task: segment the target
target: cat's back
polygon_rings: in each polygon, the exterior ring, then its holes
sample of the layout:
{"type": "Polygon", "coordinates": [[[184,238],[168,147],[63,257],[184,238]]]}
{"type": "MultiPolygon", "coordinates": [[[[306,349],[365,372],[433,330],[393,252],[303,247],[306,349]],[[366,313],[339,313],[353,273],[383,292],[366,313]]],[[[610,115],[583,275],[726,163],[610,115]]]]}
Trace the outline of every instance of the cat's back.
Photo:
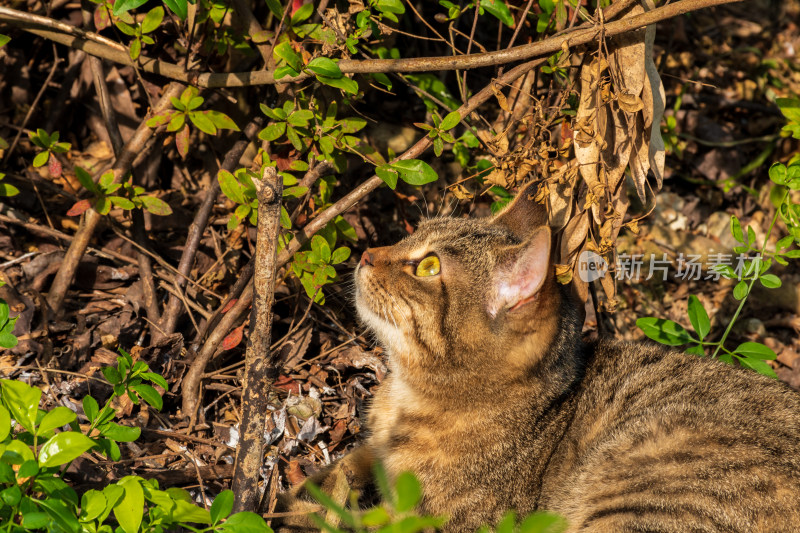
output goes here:
{"type": "Polygon", "coordinates": [[[577,396],[573,418],[551,463],[543,488],[542,507],[565,513],[574,531],[800,531],[800,396],[783,384],[749,370],[655,346],[602,340],[587,346],[587,366],[577,396]]]}

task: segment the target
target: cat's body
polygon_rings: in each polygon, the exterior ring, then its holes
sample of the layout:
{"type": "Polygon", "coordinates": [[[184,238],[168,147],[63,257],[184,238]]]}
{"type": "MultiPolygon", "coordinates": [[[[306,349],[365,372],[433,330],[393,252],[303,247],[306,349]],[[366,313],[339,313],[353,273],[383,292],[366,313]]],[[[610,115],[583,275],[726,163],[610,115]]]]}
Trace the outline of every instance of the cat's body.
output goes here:
{"type": "Polygon", "coordinates": [[[423,512],[450,516],[446,531],[472,531],[484,524],[495,524],[509,508],[523,514],[541,508],[564,514],[572,531],[743,531],[800,531],[800,396],[774,380],[723,363],[652,346],[605,341],[583,345],[575,306],[565,289],[555,282],[549,259],[550,231],[542,226],[545,216],[527,191],[499,217],[485,221],[438,219],[423,224],[415,234],[395,246],[366,251],[356,275],[358,313],[388,350],[391,371],[374,398],[369,415],[370,434],[360,451],[341,463],[361,471],[373,460],[380,460],[391,477],[410,469],[423,484],[423,512]]]}

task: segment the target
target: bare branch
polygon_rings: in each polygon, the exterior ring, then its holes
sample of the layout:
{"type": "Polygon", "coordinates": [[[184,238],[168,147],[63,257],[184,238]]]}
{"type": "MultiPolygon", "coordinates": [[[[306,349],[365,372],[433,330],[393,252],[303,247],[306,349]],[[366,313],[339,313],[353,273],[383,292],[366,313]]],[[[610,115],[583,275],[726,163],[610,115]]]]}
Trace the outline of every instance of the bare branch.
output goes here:
{"type": "MultiPolygon", "coordinates": [[[[349,60],[345,58],[337,63],[343,73],[429,72],[434,71],[463,70],[500,65],[550,55],[562,49],[565,45],[570,48],[596,41],[602,35],[599,27],[578,28],[541,41],[492,52],[464,55],[390,59],[349,60]]],[[[90,32],[85,32],[53,20],[0,6],[0,20],[49,39],[122,64],[133,65],[125,47],[90,32]]],[[[142,70],[201,87],[212,88],[253,86],[258,85],[292,83],[310,78],[307,74],[275,80],[272,71],[263,70],[247,72],[228,73],[188,72],[174,64],[148,58],[141,55],[138,65],[142,70]]],[[[739,2],[743,0],[682,0],[639,15],[603,24],[602,33],[607,37],[631,31],[690,12],[705,8],[739,2]]]]}

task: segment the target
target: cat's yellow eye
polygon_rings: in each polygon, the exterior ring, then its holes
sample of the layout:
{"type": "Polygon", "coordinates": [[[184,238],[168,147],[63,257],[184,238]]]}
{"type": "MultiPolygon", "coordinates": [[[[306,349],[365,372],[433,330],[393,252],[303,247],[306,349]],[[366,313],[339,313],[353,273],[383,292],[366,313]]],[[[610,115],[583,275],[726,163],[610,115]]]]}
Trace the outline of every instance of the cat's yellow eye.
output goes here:
{"type": "Polygon", "coordinates": [[[437,275],[440,271],[440,262],[437,256],[430,255],[432,256],[425,257],[417,266],[415,274],[420,277],[424,277],[437,275]]]}

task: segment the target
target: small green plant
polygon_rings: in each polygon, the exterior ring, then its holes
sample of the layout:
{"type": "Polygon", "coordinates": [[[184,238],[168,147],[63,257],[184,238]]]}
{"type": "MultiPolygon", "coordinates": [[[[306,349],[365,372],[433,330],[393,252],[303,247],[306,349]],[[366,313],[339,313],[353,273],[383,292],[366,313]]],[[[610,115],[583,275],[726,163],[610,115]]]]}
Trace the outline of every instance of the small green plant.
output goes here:
{"type": "Polygon", "coordinates": [[[433,126],[423,123],[415,123],[416,126],[428,132],[427,137],[432,139],[434,152],[437,157],[441,156],[444,148],[444,143],[455,143],[456,139],[448,131],[452,129],[461,121],[461,115],[457,110],[447,114],[443,120],[439,118],[438,114],[433,113],[433,126]]]}
{"type": "MultiPolygon", "coordinates": [[[[140,56],[142,48],[144,44],[152,45],[156,42],[149,34],[155,31],[160,25],[164,16],[164,8],[158,5],[147,13],[141,23],[133,22],[126,22],[122,18],[118,18],[115,22],[116,27],[124,34],[133,37],[129,47],[129,56],[134,61],[140,56]]],[[[123,13],[116,9],[116,4],[125,4],[126,2],[115,2],[115,7],[114,14],[118,16],[123,13]]]]}
{"type": "Polygon", "coordinates": [[[216,135],[220,129],[240,130],[232,119],[222,112],[211,110],[199,110],[205,99],[199,96],[199,92],[197,88],[190,86],[185,89],[179,98],[172,98],[173,109],[157,114],[147,120],[146,125],[151,128],[155,128],[167,124],[167,132],[175,132],[176,146],[181,157],[186,157],[189,149],[189,139],[190,131],[187,120],[200,130],[209,135],[216,135]]]}
{"type": "Polygon", "coordinates": [[[80,167],[75,167],[76,176],[82,186],[94,195],[94,199],[86,199],[80,200],[73,205],[67,213],[68,216],[79,216],[92,206],[100,215],[108,215],[112,206],[125,210],[131,210],[137,208],[144,209],[155,215],[164,216],[170,215],[172,211],[168,204],[159,198],[145,194],[145,188],[133,185],[130,179],[122,183],[114,183],[114,170],[109,170],[102,175],[96,184],[89,173],[80,167]],[[116,193],[122,189],[122,195],[116,193]]]}
{"type": "Polygon", "coordinates": [[[648,317],[637,319],[637,326],[650,338],[660,343],[675,346],[689,344],[686,352],[705,357],[707,348],[713,350],[710,356],[732,364],[735,359],[739,364],[771,377],[776,377],[774,370],[764,361],[776,359],[776,355],[772,349],[758,342],[743,342],[731,351],[724,344],[757,281],[767,289],[779,288],[782,282],[777,276],[768,272],[774,262],[786,265],[790,259],[800,258],[800,249],[789,249],[793,243],[800,245],[800,205],[793,202],[788,194],[792,190],[800,190],[800,154],[794,156],[787,165],[776,163],[769,169],[769,176],[774,185],[771,195],[775,202],[776,210],[762,244],[758,246],[755,231],[749,226],[743,228],[735,216],[731,216],[730,231],[734,238],[741,244],[733,249],[744,258],[737,270],[726,264],[715,265],[714,269],[724,277],[738,281],[733,290],[733,295],[740,303],[718,342],[705,340],[711,329],[708,314],[695,294],[689,297],[688,316],[696,337],[679,324],[670,320],[648,317]],[[776,242],[775,250],[767,250],[769,238],[779,217],[785,224],[789,234],[776,242]]]}
{"type": "MultiPolygon", "coordinates": [[[[13,333],[18,317],[10,317],[10,309],[8,304],[4,299],[0,298],[0,347],[5,348],[14,348],[18,343],[18,339],[13,333]]],[[[0,280],[0,287],[6,285],[5,281],[0,280]]]]}
{"type": "Polygon", "coordinates": [[[59,153],[67,153],[71,147],[71,144],[66,142],[59,142],[59,132],[56,131],[51,134],[42,129],[37,129],[36,133],[30,131],[29,136],[34,145],[42,150],[34,157],[33,166],[37,168],[48,164],[48,169],[53,177],[59,177],[62,172],[62,166],[59,160],[52,154],[59,153]]]}
{"type": "Polygon", "coordinates": [[[0,525],[8,532],[37,531],[107,533],[118,531],[123,533],[156,532],[182,527],[198,532],[217,531],[271,531],[261,517],[253,513],[238,513],[225,520],[232,510],[233,494],[229,491],[221,492],[208,511],[194,504],[189,493],[179,488],[159,489],[158,482],[135,476],[127,476],[99,490],[89,490],[80,497],[62,478],[70,464],[86,451],[94,450],[112,460],[120,459],[119,442],[134,441],[140,436],[141,429],[114,423],[115,412],[111,405],[115,398],[126,396],[137,405],[142,401],[157,409],[162,407],[162,398],[150,382],[167,390],[167,384],[163,377],[150,371],[146,363],[134,359],[121,349],[116,366],[103,367],[102,373],[113,387],[112,395],[101,409],[95,397],[86,395],[81,403],[90,426],[82,432],[75,412],[63,405],[47,411],[38,408],[43,391],[20,381],[0,380],[0,525]],[[119,527],[115,529],[108,523],[112,514],[119,527]]]}
{"type": "MultiPolygon", "coordinates": [[[[306,485],[309,492],[319,503],[338,519],[339,524],[332,524],[316,513],[310,517],[321,530],[331,532],[343,532],[341,528],[358,533],[376,532],[381,533],[413,533],[441,528],[447,521],[447,517],[420,514],[417,509],[422,497],[422,487],[412,472],[404,472],[397,476],[394,486],[390,485],[386,472],[380,464],[375,464],[374,476],[382,499],[381,503],[369,509],[358,510],[358,494],[353,491],[350,495],[350,508],[344,508],[311,482],[306,485]]],[[[518,522],[514,512],[508,512],[493,530],[497,533],[562,533],[568,526],[562,516],[547,512],[535,512],[518,522]]],[[[492,531],[486,526],[478,530],[481,533],[492,531]]]]}
{"type": "Polygon", "coordinates": [[[332,283],[338,279],[334,265],[341,264],[349,258],[351,252],[350,248],[343,246],[332,250],[327,240],[318,234],[311,239],[311,250],[296,252],[292,266],[293,271],[300,280],[309,298],[313,298],[315,302],[322,304],[325,302],[324,295],[321,289],[324,285],[332,283]]]}

